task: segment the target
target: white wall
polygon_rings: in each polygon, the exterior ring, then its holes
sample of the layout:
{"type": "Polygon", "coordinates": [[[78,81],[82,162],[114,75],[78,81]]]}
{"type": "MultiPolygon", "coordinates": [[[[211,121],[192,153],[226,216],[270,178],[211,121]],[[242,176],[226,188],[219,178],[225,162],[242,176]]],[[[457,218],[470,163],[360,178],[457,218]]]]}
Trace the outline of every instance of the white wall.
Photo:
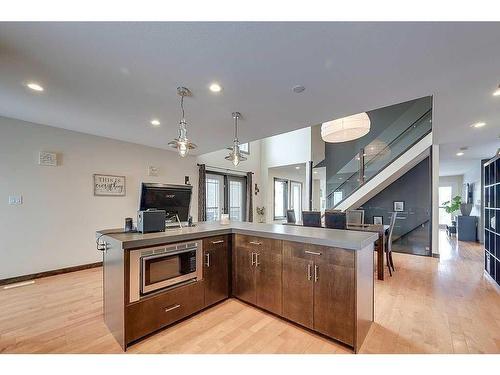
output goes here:
{"type": "Polygon", "coordinates": [[[140,183],[144,181],[183,184],[185,175],[189,175],[194,192],[191,205],[191,214],[197,219],[197,172],[195,157],[180,158],[172,152],[46,126],[0,117],[0,279],[101,261],[101,256],[95,247],[95,230],[123,227],[124,217],[135,217],[138,207],[140,183]],[[92,178],[93,173],[126,175],[126,197],[94,197],[92,178]],[[38,166],[38,151],[57,151],[61,164],[56,167],[38,166]],[[24,204],[17,206],[8,206],[8,195],[22,194],[24,204]],[[158,166],[160,173],[158,177],[147,177],[148,165],[158,166]]]}
{"type": "MultiPolygon", "coordinates": [[[[263,194],[261,188],[261,140],[250,142],[249,149],[250,154],[244,156],[248,157],[246,161],[242,161],[236,168],[231,162],[224,158],[229,154],[230,150],[226,149],[216,151],[200,155],[197,158],[197,163],[206,164],[208,171],[210,166],[229,169],[244,172],[253,172],[253,182],[254,186],[252,186],[253,196],[253,206],[254,214],[253,212],[254,221],[257,222],[257,218],[256,207],[261,206],[261,198],[263,194]],[[256,195],[254,189],[256,182],[259,187],[260,192],[256,195]]],[[[223,170],[213,169],[217,171],[224,172],[223,170]]],[[[231,173],[231,171],[227,171],[227,173],[231,173]]]]}
{"type": "MultiPolygon", "coordinates": [[[[261,190],[264,194],[261,201],[265,208],[266,212],[266,222],[273,222],[273,175],[269,169],[275,167],[306,163],[311,160],[311,128],[309,127],[267,138],[261,140],[261,178],[262,188],[261,190]]],[[[303,186],[303,193],[307,197],[309,195],[308,191],[309,187],[307,183],[303,186]]],[[[302,207],[307,208],[307,203],[305,200],[302,207]]]]}

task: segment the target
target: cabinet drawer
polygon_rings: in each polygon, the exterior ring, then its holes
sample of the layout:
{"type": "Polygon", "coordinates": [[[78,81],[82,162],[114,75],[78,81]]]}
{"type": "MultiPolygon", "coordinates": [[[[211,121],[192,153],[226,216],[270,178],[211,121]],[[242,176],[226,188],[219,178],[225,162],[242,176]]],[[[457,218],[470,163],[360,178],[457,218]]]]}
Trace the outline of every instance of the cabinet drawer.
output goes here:
{"type": "Polygon", "coordinates": [[[268,238],[264,238],[256,236],[252,236],[236,234],[235,237],[235,244],[236,246],[254,251],[258,251],[260,249],[268,249],[270,250],[275,249],[279,249],[281,252],[281,240],[270,239],[268,238]]]}
{"type": "Polygon", "coordinates": [[[126,342],[129,343],[172,323],[196,312],[203,308],[204,298],[203,282],[197,282],[192,284],[176,288],[153,297],[126,307],[126,342]]]}
{"type": "Polygon", "coordinates": [[[206,250],[226,249],[229,245],[229,237],[225,235],[221,235],[223,236],[216,236],[203,239],[203,249],[206,250]]]}
{"type": "Polygon", "coordinates": [[[310,244],[287,241],[283,241],[283,252],[284,256],[313,261],[313,262],[320,261],[339,266],[354,268],[355,252],[350,250],[310,244]]]}

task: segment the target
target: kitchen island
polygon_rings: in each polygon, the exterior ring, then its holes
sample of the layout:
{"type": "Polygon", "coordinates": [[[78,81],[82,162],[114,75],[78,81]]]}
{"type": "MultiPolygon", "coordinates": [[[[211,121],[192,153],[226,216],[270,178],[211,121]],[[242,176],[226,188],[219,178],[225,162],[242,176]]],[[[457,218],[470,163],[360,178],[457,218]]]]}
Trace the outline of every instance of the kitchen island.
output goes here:
{"type": "Polygon", "coordinates": [[[124,350],[138,340],[158,330],[182,320],[227,298],[236,298],[344,344],[358,351],[373,321],[373,246],[378,237],[375,233],[240,222],[231,222],[228,226],[217,223],[198,223],[194,226],[154,233],[121,233],[115,229],[98,231],[97,235],[102,246],[104,271],[104,316],[107,325],[124,350]]]}

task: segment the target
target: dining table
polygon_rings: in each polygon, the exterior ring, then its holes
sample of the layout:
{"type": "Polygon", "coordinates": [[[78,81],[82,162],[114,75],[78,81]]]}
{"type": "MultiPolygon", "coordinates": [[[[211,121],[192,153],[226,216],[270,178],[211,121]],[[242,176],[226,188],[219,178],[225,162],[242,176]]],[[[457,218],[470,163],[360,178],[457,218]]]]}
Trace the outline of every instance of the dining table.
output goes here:
{"type": "MultiPolygon", "coordinates": [[[[377,262],[376,260],[376,268],[377,276],[378,280],[384,280],[385,254],[390,226],[391,225],[373,224],[361,224],[347,223],[346,230],[374,232],[378,233],[379,237],[374,246],[374,250],[376,253],[377,262]]],[[[283,225],[290,225],[303,226],[302,222],[299,221],[295,223],[290,223],[284,222],[283,225]]],[[[321,227],[327,229],[331,229],[322,225],[321,227]]]]}

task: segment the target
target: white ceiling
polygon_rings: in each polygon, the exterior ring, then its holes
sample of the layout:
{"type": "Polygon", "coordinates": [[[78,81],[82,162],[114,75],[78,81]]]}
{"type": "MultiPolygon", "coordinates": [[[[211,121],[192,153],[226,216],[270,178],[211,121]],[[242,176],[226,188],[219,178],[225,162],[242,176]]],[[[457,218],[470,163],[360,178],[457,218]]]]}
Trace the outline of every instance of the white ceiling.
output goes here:
{"type": "Polygon", "coordinates": [[[231,143],[233,127],[231,112],[240,111],[243,117],[239,124],[241,141],[254,140],[311,125],[335,118],[428,95],[435,95],[433,125],[437,143],[446,143],[441,154],[443,162],[455,159],[456,147],[469,146],[469,156],[488,157],[500,146],[500,98],[491,95],[500,80],[500,23],[289,23],[0,23],[0,115],[162,148],[176,135],[179,112],[176,86],[185,85],[195,94],[185,100],[189,135],[199,146],[199,154],[220,149],[231,143]],[[32,93],[22,85],[28,80],[39,81],[47,89],[41,94],[32,93]],[[216,96],[206,89],[211,81],[219,81],[225,90],[216,96]],[[479,130],[471,129],[468,125],[479,120],[487,122],[487,126],[479,130]],[[151,128],[148,120],[157,116],[163,124],[159,129],[151,128]],[[307,90],[301,94],[294,94],[291,87],[301,83],[307,90]]]}

